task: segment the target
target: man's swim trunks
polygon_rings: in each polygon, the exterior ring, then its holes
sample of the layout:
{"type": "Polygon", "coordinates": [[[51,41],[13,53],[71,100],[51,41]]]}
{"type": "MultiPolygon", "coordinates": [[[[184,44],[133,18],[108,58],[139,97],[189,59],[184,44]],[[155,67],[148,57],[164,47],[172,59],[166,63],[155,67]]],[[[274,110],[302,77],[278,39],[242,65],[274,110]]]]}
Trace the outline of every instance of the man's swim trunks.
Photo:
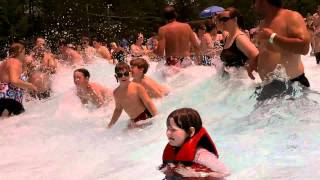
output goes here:
{"type": "Polygon", "coordinates": [[[166,60],[166,65],[171,66],[177,65],[178,63],[181,64],[181,62],[182,62],[184,58],[182,57],[167,57],[166,60]]]}
{"type": "Polygon", "coordinates": [[[205,55],[201,56],[202,63],[201,61],[202,65],[207,66],[211,66],[212,62],[211,64],[211,57],[206,55],[205,55]]]}
{"type": "Polygon", "coordinates": [[[293,89],[292,85],[294,82],[298,82],[305,87],[310,87],[310,85],[308,79],[306,78],[304,72],[303,74],[295,78],[290,80],[289,83],[287,83],[283,81],[275,79],[271,82],[270,83],[265,85],[262,87],[258,87],[257,86],[256,91],[260,89],[262,90],[258,93],[256,94],[258,95],[257,99],[258,101],[262,101],[268,99],[276,97],[280,97],[284,95],[287,95],[292,94],[293,89]]]}
{"type": "Polygon", "coordinates": [[[184,68],[189,66],[192,65],[192,59],[189,57],[167,57],[166,60],[166,64],[164,65],[171,66],[176,66],[184,68]]]}
{"type": "Polygon", "coordinates": [[[306,79],[304,72],[303,74],[295,78],[290,80],[291,83],[292,81],[292,83],[297,81],[298,82],[302,85],[306,87],[310,87],[310,84],[307,78],[306,79]]]}
{"type": "Polygon", "coordinates": [[[17,87],[10,83],[0,83],[0,115],[2,114],[5,109],[9,111],[9,114],[13,114],[12,113],[16,115],[21,113],[25,111],[24,110],[22,103],[23,97],[23,91],[22,89],[17,87]]]}
{"type": "Polygon", "coordinates": [[[146,108],[144,112],[143,112],[135,118],[131,120],[135,123],[139,121],[148,119],[152,117],[152,115],[146,108]]]}

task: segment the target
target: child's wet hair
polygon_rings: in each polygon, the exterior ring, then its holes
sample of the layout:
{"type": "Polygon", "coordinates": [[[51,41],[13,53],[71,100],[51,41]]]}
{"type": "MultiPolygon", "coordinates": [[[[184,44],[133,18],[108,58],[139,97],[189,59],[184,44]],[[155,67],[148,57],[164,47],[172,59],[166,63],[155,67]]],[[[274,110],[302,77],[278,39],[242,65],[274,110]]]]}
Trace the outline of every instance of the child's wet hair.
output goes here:
{"type": "Polygon", "coordinates": [[[85,78],[90,78],[90,74],[88,70],[84,68],[79,68],[81,69],[77,69],[73,72],[76,73],[74,72],[79,72],[83,74],[85,78]]]}
{"type": "Polygon", "coordinates": [[[148,62],[144,59],[140,58],[135,59],[130,61],[130,66],[135,66],[139,68],[139,69],[142,68],[143,68],[143,74],[146,74],[148,70],[149,66],[148,62]]]}
{"type": "Polygon", "coordinates": [[[123,62],[120,62],[116,64],[115,69],[115,73],[117,73],[121,71],[125,71],[123,70],[128,71],[130,72],[130,67],[127,63],[123,62]]]}
{"type": "Polygon", "coordinates": [[[10,47],[9,52],[9,56],[12,57],[16,57],[20,54],[23,49],[25,49],[24,45],[20,43],[13,43],[10,47]]]}
{"type": "Polygon", "coordinates": [[[170,119],[172,118],[178,127],[184,130],[188,133],[190,133],[190,128],[193,127],[195,128],[195,134],[199,132],[202,127],[202,121],[200,116],[198,112],[195,110],[191,108],[179,108],[181,109],[177,109],[170,113],[167,119],[167,126],[171,125],[170,124],[170,119]]]}

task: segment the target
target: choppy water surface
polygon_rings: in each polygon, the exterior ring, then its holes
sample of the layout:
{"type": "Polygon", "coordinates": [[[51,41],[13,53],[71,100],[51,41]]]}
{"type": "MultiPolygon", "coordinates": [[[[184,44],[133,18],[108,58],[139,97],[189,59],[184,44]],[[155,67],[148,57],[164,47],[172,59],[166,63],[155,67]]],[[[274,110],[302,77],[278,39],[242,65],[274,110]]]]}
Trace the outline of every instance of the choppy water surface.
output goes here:
{"type": "MultiPolygon", "coordinates": [[[[107,123],[111,118],[114,106],[113,102],[108,107],[96,110],[90,107],[84,108],[75,95],[71,69],[60,70],[54,78],[53,96],[46,101],[29,102],[25,104],[27,112],[19,116],[0,120],[0,179],[10,180],[15,179],[73,179],[77,180],[110,179],[124,180],[129,179],[162,179],[163,175],[156,169],[161,163],[162,152],[167,140],[165,134],[166,127],[165,123],[167,115],[174,109],[184,107],[191,107],[196,109],[200,112],[205,126],[209,131],[219,150],[221,159],[232,171],[232,176],[227,179],[320,179],[320,139],[320,105],[320,95],[315,92],[306,93],[294,100],[285,99],[279,100],[271,100],[258,106],[255,99],[251,97],[258,82],[249,80],[244,72],[231,74],[230,79],[226,80],[216,75],[216,71],[209,67],[191,67],[170,78],[163,78],[156,64],[152,63],[148,75],[170,87],[171,91],[170,95],[161,100],[155,101],[160,114],[154,118],[154,124],[144,129],[126,130],[128,118],[124,112],[115,126],[111,129],[106,128],[107,123]]],[[[117,86],[113,73],[114,67],[102,61],[98,61],[85,67],[91,72],[91,80],[102,84],[113,89],[117,86]]],[[[305,56],[304,61],[306,68],[306,75],[310,81],[312,91],[320,91],[320,67],[315,64],[314,57],[305,56]]]]}

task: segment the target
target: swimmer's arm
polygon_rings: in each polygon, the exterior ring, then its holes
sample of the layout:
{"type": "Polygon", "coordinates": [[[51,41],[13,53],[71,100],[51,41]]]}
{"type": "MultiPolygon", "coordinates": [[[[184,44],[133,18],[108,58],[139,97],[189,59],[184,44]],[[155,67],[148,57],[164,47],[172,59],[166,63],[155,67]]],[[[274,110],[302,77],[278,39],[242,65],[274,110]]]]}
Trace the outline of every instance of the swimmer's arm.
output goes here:
{"type": "Polygon", "coordinates": [[[119,104],[117,97],[116,99],[116,95],[114,94],[116,106],[112,116],[112,118],[108,125],[108,128],[110,128],[116,123],[120,116],[123,110],[123,108],[120,103],[119,104]]]}
{"type": "Polygon", "coordinates": [[[253,71],[257,71],[257,67],[258,63],[257,64],[259,52],[255,45],[254,45],[246,35],[240,35],[236,40],[236,44],[239,49],[249,58],[247,68],[248,76],[252,79],[254,80],[255,78],[252,73],[253,71]]]}
{"type": "Polygon", "coordinates": [[[37,89],[33,84],[26,82],[22,81],[20,78],[20,77],[22,70],[20,62],[18,62],[14,60],[11,64],[9,68],[9,79],[12,84],[18,87],[23,89],[27,89],[37,91],[37,89]]]}
{"type": "Polygon", "coordinates": [[[106,48],[107,49],[102,48],[104,49],[99,51],[99,52],[104,59],[111,60],[111,55],[108,49],[106,48]]]}
{"type": "Polygon", "coordinates": [[[137,85],[138,90],[138,94],[143,103],[148,110],[152,115],[153,116],[155,116],[157,114],[157,110],[154,104],[149,96],[146,91],[145,88],[140,85],[137,85]]]}
{"type": "Polygon", "coordinates": [[[292,37],[285,37],[277,34],[274,39],[274,44],[275,44],[286,49],[288,49],[292,52],[296,53],[297,54],[301,54],[306,55],[309,51],[310,36],[306,28],[305,22],[303,21],[303,17],[299,14],[295,12],[294,12],[290,18],[287,18],[287,21],[289,21],[287,29],[287,33],[292,37]]]}
{"type": "Polygon", "coordinates": [[[246,35],[239,35],[237,39],[236,40],[236,44],[239,49],[250,59],[248,60],[254,61],[252,60],[257,60],[257,57],[259,53],[258,49],[256,47],[250,40],[246,35]]]}
{"type": "Polygon", "coordinates": [[[213,172],[208,173],[208,176],[213,177],[221,178],[229,176],[231,174],[230,172],[221,161],[219,161],[217,157],[214,154],[203,148],[199,148],[196,153],[195,158],[195,162],[211,169],[213,172]]]}
{"type": "Polygon", "coordinates": [[[98,86],[100,85],[90,84],[89,87],[88,86],[90,93],[89,91],[89,96],[93,101],[93,103],[97,105],[99,107],[101,107],[104,103],[104,99],[102,95],[101,94],[101,93],[96,92],[99,91],[100,91],[101,87],[98,86]],[[92,87],[95,86],[95,88],[92,87]]]}
{"type": "Polygon", "coordinates": [[[143,83],[142,81],[143,85],[147,88],[145,89],[149,89],[154,94],[155,98],[162,98],[163,96],[163,95],[157,86],[157,84],[151,82],[147,83],[143,81],[143,83]]]}
{"type": "Polygon", "coordinates": [[[214,48],[213,45],[213,41],[211,37],[210,36],[206,36],[205,40],[206,42],[207,47],[212,48],[210,49],[214,48]]]}
{"type": "Polygon", "coordinates": [[[159,34],[158,37],[159,38],[158,41],[158,46],[156,50],[154,51],[158,54],[157,55],[161,57],[164,56],[165,49],[165,45],[166,41],[165,42],[164,32],[163,28],[160,28],[158,34],[159,34]]]}
{"type": "Polygon", "coordinates": [[[189,25],[188,24],[189,32],[189,39],[194,49],[198,65],[199,63],[200,65],[201,60],[200,59],[200,44],[198,43],[196,38],[193,32],[193,31],[189,25]]]}

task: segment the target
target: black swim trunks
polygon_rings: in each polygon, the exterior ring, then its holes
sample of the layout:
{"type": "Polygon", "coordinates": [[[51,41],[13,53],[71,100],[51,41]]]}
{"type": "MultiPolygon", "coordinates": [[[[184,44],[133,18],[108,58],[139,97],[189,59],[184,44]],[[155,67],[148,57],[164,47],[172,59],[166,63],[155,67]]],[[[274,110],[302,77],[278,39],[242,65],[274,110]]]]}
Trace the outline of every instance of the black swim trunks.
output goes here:
{"type": "Polygon", "coordinates": [[[23,113],[25,110],[22,104],[19,102],[15,100],[11,99],[6,99],[2,98],[1,100],[0,98],[0,117],[4,111],[5,110],[7,110],[9,113],[9,115],[13,115],[11,114],[17,115],[23,113]]]}
{"type": "Polygon", "coordinates": [[[319,64],[320,62],[320,52],[319,52],[315,53],[315,55],[317,64],[319,64]]]}
{"type": "Polygon", "coordinates": [[[305,73],[303,73],[303,74],[295,78],[290,80],[291,83],[292,81],[292,83],[297,81],[298,82],[302,85],[306,87],[310,87],[310,84],[308,80],[305,75],[305,73]]]}
{"type": "Polygon", "coordinates": [[[275,97],[279,97],[292,94],[293,90],[292,84],[295,82],[299,82],[304,87],[310,87],[310,85],[308,79],[306,78],[304,72],[303,74],[293,79],[292,79],[287,83],[283,81],[279,80],[276,79],[271,82],[270,83],[265,85],[262,87],[260,86],[256,88],[256,92],[254,93],[258,96],[257,99],[258,101],[262,101],[268,99],[274,98],[275,97]]]}

